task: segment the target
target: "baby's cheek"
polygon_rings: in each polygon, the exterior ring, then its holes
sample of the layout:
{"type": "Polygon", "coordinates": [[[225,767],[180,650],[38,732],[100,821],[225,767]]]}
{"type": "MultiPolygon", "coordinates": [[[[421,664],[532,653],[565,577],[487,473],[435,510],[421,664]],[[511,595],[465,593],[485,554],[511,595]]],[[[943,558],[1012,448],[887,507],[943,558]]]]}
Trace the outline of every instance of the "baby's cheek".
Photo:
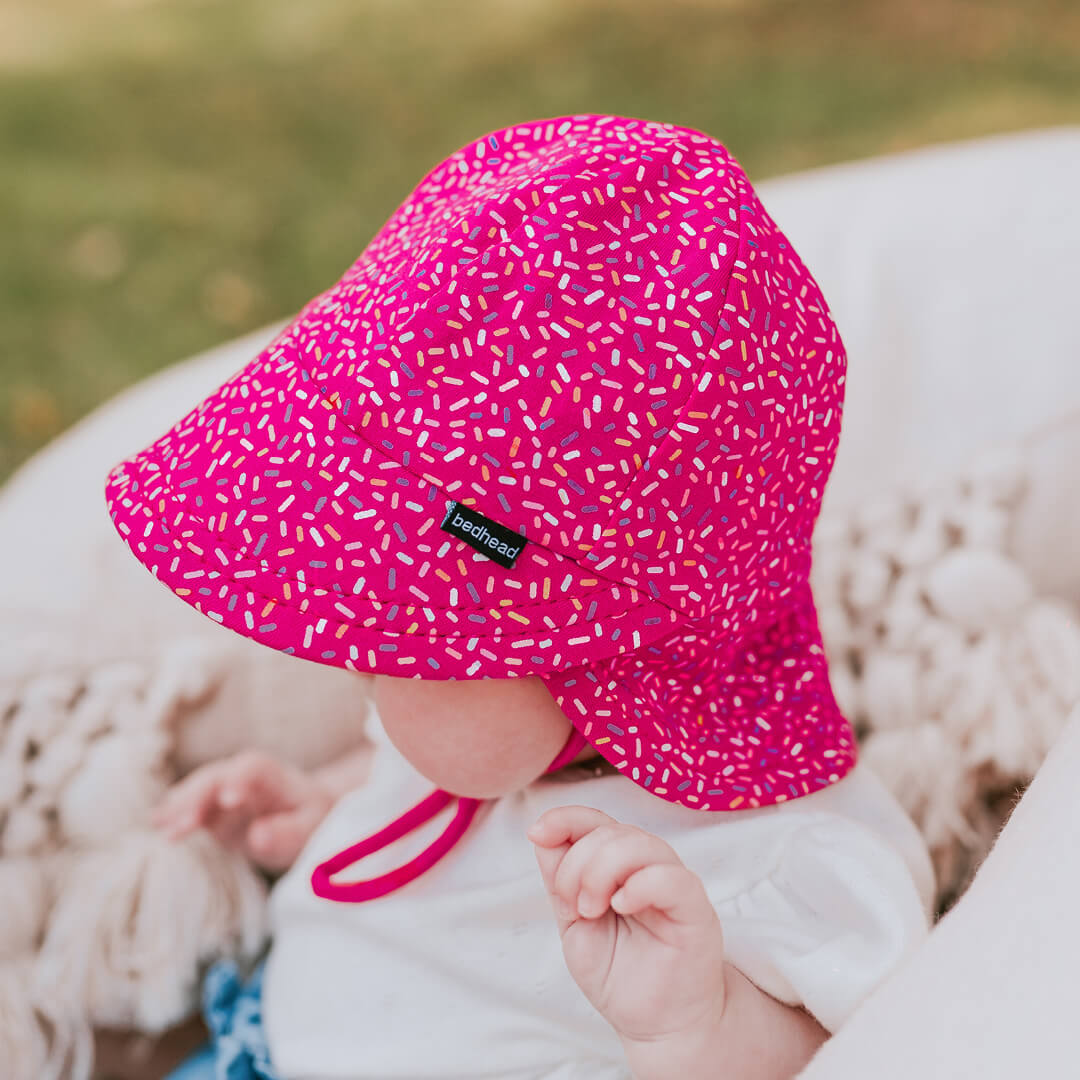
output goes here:
{"type": "Polygon", "coordinates": [[[418,772],[440,788],[465,797],[494,798],[520,789],[544,774],[570,734],[571,724],[538,681],[525,679],[485,680],[470,683],[376,677],[375,704],[389,739],[418,772]]]}
{"type": "MultiPolygon", "coordinates": [[[[520,744],[503,747],[485,741],[446,737],[446,732],[431,731],[421,732],[403,727],[395,735],[387,726],[387,733],[391,740],[417,771],[438,787],[456,795],[475,798],[494,798],[521,789],[542,775],[546,765],[539,762],[540,756],[526,753],[527,748],[520,744]]],[[[434,718],[431,727],[437,727],[438,720],[434,718]]]]}

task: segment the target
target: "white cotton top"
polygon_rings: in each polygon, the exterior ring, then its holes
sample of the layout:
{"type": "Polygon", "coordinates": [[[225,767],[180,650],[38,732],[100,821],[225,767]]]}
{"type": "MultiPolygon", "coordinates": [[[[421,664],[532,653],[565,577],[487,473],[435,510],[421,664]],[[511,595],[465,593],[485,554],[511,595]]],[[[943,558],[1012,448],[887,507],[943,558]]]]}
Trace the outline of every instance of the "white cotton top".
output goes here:
{"type": "MultiPolygon", "coordinates": [[[[367,728],[377,746],[368,782],[340,799],[312,836],[292,869],[275,884],[269,900],[274,938],[263,977],[263,1023],[276,1070],[289,1080],[631,1080],[620,1042],[574,982],[565,964],[554,917],[526,830],[548,808],[571,804],[589,805],[664,838],[704,883],[723,924],[727,958],[755,984],[784,1003],[804,1006],[831,1032],[926,937],[933,918],[934,871],[922,837],[893,795],[862,760],[840,781],[806,797],[751,810],[704,812],[663,800],[619,774],[578,766],[538,780],[516,793],[483,803],[459,843],[423,875],[387,896],[352,904],[318,898],[309,880],[314,866],[381,828],[434,790],[387,739],[374,708],[367,728]]],[[[335,877],[338,882],[372,878],[408,861],[440,834],[458,805],[454,800],[429,822],[335,877]]]]}

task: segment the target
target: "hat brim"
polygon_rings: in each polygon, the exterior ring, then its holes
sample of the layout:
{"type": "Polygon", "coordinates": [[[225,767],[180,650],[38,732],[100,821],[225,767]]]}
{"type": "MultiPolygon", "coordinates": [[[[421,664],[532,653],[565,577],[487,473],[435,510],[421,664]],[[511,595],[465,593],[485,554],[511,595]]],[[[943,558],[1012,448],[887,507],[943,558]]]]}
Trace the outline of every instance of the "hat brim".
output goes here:
{"type": "MultiPolygon", "coordinates": [[[[575,667],[638,648],[671,632],[680,615],[637,589],[608,579],[551,549],[528,542],[509,570],[440,527],[454,495],[368,441],[334,400],[323,395],[292,351],[288,329],[144,450],[114,466],[106,478],[105,497],[111,520],[137,559],[176,595],[214,621],[246,637],[297,657],[365,672],[440,679],[521,676],[575,667]]],[[[494,491],[489,505],[462,498],[462,502],[497,520],[501,509],[494,491]]]]}

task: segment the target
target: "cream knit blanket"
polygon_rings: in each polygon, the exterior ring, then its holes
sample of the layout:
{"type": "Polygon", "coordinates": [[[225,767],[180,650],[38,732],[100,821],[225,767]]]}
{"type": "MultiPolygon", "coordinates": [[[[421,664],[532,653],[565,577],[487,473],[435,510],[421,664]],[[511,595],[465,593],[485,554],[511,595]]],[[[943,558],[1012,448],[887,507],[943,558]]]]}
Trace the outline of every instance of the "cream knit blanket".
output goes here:
{"type": "MultiPolygon", "coordinates": [[[[221,851],[203,833],[171,846],[147,828],[147,812],[177,775],[177,737],[195,723],[229,678],[230,650],[193,639],[167,641],[150,660],[64,667],[54,659],[82,652],[56,629],[0,625],[0,1027],[0,1057],[9,1080],[87,1079],[91,1072],[90,1031],[95,1025],[161,1032],[195,1010],[200,974],[209,958],[224,952],[252,958],[266,942],[265,879],[239,857],[221,851]]],[[[986,454],[964,471],[932,486],[906,490],[884,486],[879,497],[856,508],[823,512],[815,534],[813,585],[838,703],[855,724],[862,751],[927,837],[937,872],[939,915],[962,893],[1022,789],[1034,774],[1080,695],[1080,627],[1074,609],[1037,591],[1007,549],[1009,529],[1031,475],[1031,465],[1020,445],[986,454]]]]}

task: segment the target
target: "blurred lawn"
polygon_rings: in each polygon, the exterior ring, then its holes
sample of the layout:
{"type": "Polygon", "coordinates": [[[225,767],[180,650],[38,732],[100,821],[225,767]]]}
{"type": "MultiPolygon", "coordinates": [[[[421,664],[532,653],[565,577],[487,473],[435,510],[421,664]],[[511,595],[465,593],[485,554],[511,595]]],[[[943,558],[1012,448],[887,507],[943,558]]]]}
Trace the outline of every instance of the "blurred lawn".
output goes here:
{"type": "Polygon", "coordinates": [[[522,120],[573,112],[613,112],[700,127],[726,142],[753,178],[965,136],[1080,121],[1080,5],[1074,0],[756,0],[506,0],[500,3],[397,0],[0,0],[0,482],[37,447],[120,388],[157,368],[292,312],[338,277],[423,174],[445,155],[482,133],[522,120]]]}

